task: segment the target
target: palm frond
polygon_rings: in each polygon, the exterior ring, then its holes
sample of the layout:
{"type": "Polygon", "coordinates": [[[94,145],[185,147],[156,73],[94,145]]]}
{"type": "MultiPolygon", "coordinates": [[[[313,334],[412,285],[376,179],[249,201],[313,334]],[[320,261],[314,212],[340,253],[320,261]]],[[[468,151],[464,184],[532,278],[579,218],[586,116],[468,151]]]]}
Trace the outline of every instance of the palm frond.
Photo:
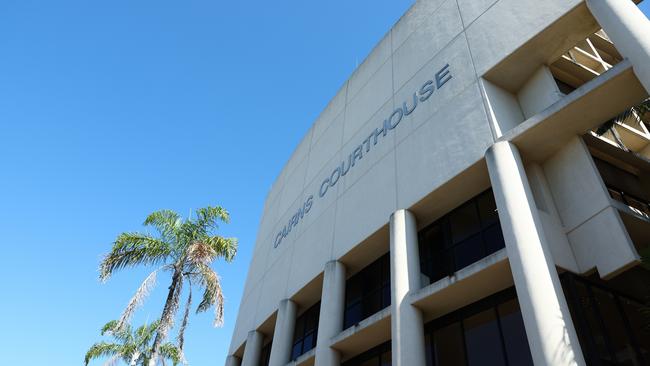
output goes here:
{"type": "Polygon", "coordinates": [[[88,365],[91,360],[97,358],[117,355],[121,358],[123,356],[122,352],[122,346],[118,344],[112,343],[103,342],[99,342],[91,346],[91,347],[86,354],[84,359],[85,365],[88,365]]]}
{"type": "Polygon", "coordinates": [[[171,210],[161,210],[151,213],[145,220],[143,224],[146,226],[151,226],[155,227],[162,236],[166,238],[172,238],[176,230],[181,224],[181,219],[179,215],[175,212],[171,210]]]}
{"type": "Polygon", "coordinates": [[[226,238],[216,235],[210,237],[206,239],[207,244],[213,249],[218,257],[224,258],[228,262],[232,262],[233,258],[234,259],[238,249],[238,242],[236,238],[226,238]]]}
{"type": "Polygon", "coordinates": [[[208,310],[211,306],[215,306],[215,315],[214,326],[218,327],[223,325],[223,315],[224,311],[223,306],[224,300],[222,290],[220,283],[220,279],[216,272],[212,270],[209,266],[201,264],[202,265],[197,266],[200,272],[201,281],[200,285],[205,289],[202,300],[197,307],[196,313],[204,312],[208,310]]]}
{"type": "Polygon", "coordinates": [[[178,348],[180,352],[182,358],[183,358],[184,340],[184,334],[188,324],[191,305],[192,303],[192,291],[190,286],[188,297],[186,302],[185,307],[183,318],[181,325],[179,329],[178,340],[178,348]]]}
{"type": "Polygon", "coordinates": [[[128,323],[120,325],[119,321],[113,320],[107,323],[102,327],[101,331],[101,335],[108,335],[112,336],[116,339],[124,343],[128,343],[133,341],[132,330],[131,326],[128,323]]]}
{"type": "Polygon", "coordinates": [[[105,256],[100,265],[100,280],[105,281],[111,276],[114,271],[131,266],[156,264],[164,262],[172,253],[171,245],[163,241],[146,234],[136,233],[123,233],[118,236],[115,242],[110,253],[105,256]]]}
{"type": "Polygon", "coordinates": [[[181,352],[178,347],[171,343],[165,343],[161,345],[159,352],[163,359],[168,359],[172,361],[176,365],[184,360],[181,355],[181,352]]]}
{"type": "Polygon", "coordinates": [[[203,264],[207,265],[212,262],[216,255],[216,251],[207,243],[203,241],[198,241],[191,244],[187,249],[187,259],[191,265],[198,264],[203,264]]]}
{"type": "Polygon", "coordinates": [[[155,321],[149,325],[145,324],[137,328],[135,332],[136,339],[136,343],[138,347],[147,347],[147,346],[153,337],[159,325],[159,321],[155,321]]]}
{"type": "Polygon", "coordinates": [[[209,228],[216,227],[217,220],[228,224],[230,220],[230,216],[227,210],[222,207],[218,206],[209,206],[207,207],[201,208],[196,211],[197,215],[197,219],[196,222],[198,226],[203,227],[209,228]]]}
{"type": "Polygon", "coordinates": [[[119,329],[129,322],[130,319],[137,308],[143,304],[144,299],[148,296],[155,285],[156,281],[157,269],[149,274],[139,287],[134,295],[130,300],[127,306],[123,312],[119,320],[117,325],[117,329],[119,329]]]}

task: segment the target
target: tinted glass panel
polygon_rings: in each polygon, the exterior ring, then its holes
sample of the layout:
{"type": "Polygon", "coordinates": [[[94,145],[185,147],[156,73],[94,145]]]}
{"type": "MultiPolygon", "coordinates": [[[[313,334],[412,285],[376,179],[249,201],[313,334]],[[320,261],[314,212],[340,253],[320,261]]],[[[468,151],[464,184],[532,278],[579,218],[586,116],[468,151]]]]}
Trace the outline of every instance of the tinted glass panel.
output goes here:
{"type": "Polygon", "coordinates": [[[359,302],[355,304],[346,308],[345,315],[345,328],[346,328],[352,325],[356,324],[363,319],[362,316],[362,307],[361,302],[359,302]]]}
{"type": "Polygon", "coordinates": [[[478,199],[478,205],[480,217],[483,227],[488,226],[499,221],[497,209],[495,201],[492,192],[487,192],[480,195],[478,199]]]}
{"type": "Polygon", "coordinates": [[[304,353],[310,350],[314,347],[315,343],[315,333],[311,333],[307,335],[306,335],[303,342],[303,353],[304,353]]]}
{"type": "Polygon", "coordinates": [[[293,345],[292,352],[291,356],[292,360],[294,360],[299,357],[302,353],[302,342],[299,342],[293,345]]]}
{"type": "Polygon", "coordinates": [[[467,357],[468,365],[473,366],[497,366],[506,365],[502,349],[502,345],[499,331],[499,327],[494,309],[490,309],[470,317],[466,319],[463,323],[465,331],[465,337],[467,352],[467,357]]]}
{"type": "Polygon", "coordinates": [[[525,366],[533,364],[527,340],[527,337],[522,318],[518,302],[515,298],[498,306],[498,310],[503,338],[505,346],[507,358],[510,365],[518,365],[525,366]]]}
{"type": "Polygon", "coordinates": [[[461,269],[479,260],[485,256],[482,239],[480,234],[479,234],[465,240],[457,245],[454,250],[455,262],[456,270],[461,269]]]}
{"type": "Polygon", "coordinates": [[[606,329],[610,351],[613,353],[616,360],[620,365],[635,365],[636,356],[624,325],[624,321],[615,302],[614,296],[597,288],[593,288],[593,294],[601,317],[603,321],[604,327],[606,329]]]}
{"type": "MultiPolygon", "coordinates": [[[[589,280],[565,272],[562,276],[563,285],[571,312],[585,357],[592,365],[650,365],[649,353],[650,341],[650,308],[641,302],[608,287],[610,282],[599,279],[589,280]]],[[[611,282],[616,289],[616,279],[611,282]]],[[[628,285],[619,281],[618,285],[628,285]]]]}
{"type": "Polygon", "coordinates": [[[434,365],[438,366],[451,365],[465,365],[465,353],[463,347],[463,335],[461,326],[459,322],[447,326],[435,332],[434,333],[434,341],[433,352],[435,361],[434,365]]]}
{"type": "Polygon", "coordinates": [[[421,270],[428,278],[430,283],[437,281],[503,248],[504,242],[492,191],[488,190],[465,203],[422,230],[419,235],[421,270]]]}
{"type": "Polygon", "coordinates": [[[458,208],[451,213],[449,218],[453,242],[457,243],[480,231],[481,227],[477,209],[475,203],[472,201],[458,208]]]}
{"type": "Polygon", "coordinates": [[[530,366],[532,362],[521,315],[514,288],[503,291],[444,316],[431,322],[425,326],[427,352],[426,361],[428,366],[443,366],[452,365],[464,366],[471,365],[490,366],[494,365],[521,366],[530,366]]]}
{"type": "Polygon", "coordinates": [[[342,366],[391,366],[391,360],[390,341],[367,351],[342,364],[342,366]]]}
{"type": "Polygon", "coordinates": [[[313,348],[316,342],[316,338],[318,325],[320,307],[320,303],[317,304],[303,312],[296,320],[294,331],[294,342],[291,354],[291,359],[294,360],[300,356],[313,348]]]}
{"type": "Polygon", "coordinates": [[[346,307],[344,317],[344,329],[356,324],[362,320],[390,305],[390,272],[389,255],[386,254],[347,280],[346,285],[346,307]]]}
{"type": "Polygon", "coordinates": [[[485,244],[486,255],[491,254],[505,247],[505,244],[502,231],[499,222],[485,229],[483,233],[483,237],[485,244]]]}
{"type": "Polygon", "coordinates": [[[389,350],[387,351],[381,355],[380,364],[382,366],[391,366],[392,364],[392,352],[389,350]]]}
{"type": "Polygon", "coordinates": [[[620,298],[621,306],[631,328],[635,343],[638,348],[642,358],[647,361],[650,360],[650,307],[646,306],[624,298],[620,298]]]}

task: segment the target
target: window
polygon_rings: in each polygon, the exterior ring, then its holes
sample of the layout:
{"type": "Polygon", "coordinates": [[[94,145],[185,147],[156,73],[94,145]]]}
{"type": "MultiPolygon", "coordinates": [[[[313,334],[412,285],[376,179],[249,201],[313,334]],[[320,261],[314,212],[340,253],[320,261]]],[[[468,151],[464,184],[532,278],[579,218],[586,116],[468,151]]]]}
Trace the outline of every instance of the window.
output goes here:
{"type": "Polygon", "coordinates": [[[511,288],[435,320],[425,326],[426,341],[426,357],[428,366],[444,366],[448,365],[469,366],[524,366],[533,364],[521,315],[514,288],[511,288]]]}
{"type": "Polygon", "coordinates": [[[261,351],[260,364],[260,366],[269,366],[271,349],[272,347],[272,341],[271,341],[264,346],[261,351]]]}
{"type": "Polygon", "coordinates": [[[463,204],[432,224],[420,231],[419,236],[421,267],[422,272],[428,277],[431,283],[450,275],[459,270],[505,247],[492,190],[488,190],[463,204]]]}
{"type": "Polygon", "coordinates": [[[391,343],[389,341],[366,352],[342,364],[342,366],[391,366],[392,362],[391,343]]]}
{"type": "Polygon", "coordinates": [[[389,254],[386,254],[347,280],[346,285],[346,294],[344,320],[344,329],[356,324],[371,315],[389,306],[391,301],[390,284],[390,269],[389,254]]]}
{"type": "Polygon", "coordinates": [[[647,365],[650,360],[650,306],[640,299],[633,299],[610,289],[601,284],[597,284],[572,274],[566,273],[561,276],[563,286],[585,358],[589,365],[647,365]]]}
{"type": "Polygon", "coordinates": [[[300,356],[313,349],[316,345],[318,324],[319,320],[320,302],[303,312],[296,320],[294,335],[294,340],[291,355],[291,360],[295,360],[300,356]]]}

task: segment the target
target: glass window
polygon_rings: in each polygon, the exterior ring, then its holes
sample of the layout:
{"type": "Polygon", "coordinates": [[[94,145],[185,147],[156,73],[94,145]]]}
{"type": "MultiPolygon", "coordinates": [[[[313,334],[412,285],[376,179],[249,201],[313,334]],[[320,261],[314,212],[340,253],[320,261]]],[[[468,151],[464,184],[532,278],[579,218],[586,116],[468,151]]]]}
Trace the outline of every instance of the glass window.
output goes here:
{"type": "Polygon", "coordinates": [[[491,191],[486,192],[478,196],[478,206],[480,217],[483,227],[485,227],[499,222],[498,214],[495,200],[493,195],[491,191]]]}
{"type": "Polygon", "coordinates": [[[585,357],[590,363],[608,365],[645,365],[649,363],[650,335],[650,308],[641,301],[637,301],[608,288],[608,283],[603,281],[597,283],[572,274],[564,273],[562,277],[563,286],[585,357]]]}
{"type": "Polygon", "coordinates": [[[272,342],[269,342],[262,348],[260,360],[260,366],[269,366],[271,349],[272,345],[272,342]]]}
{"type": "Polygon", "coordinates": [[[318,326],[320,306],[319,302],[301,314],[296,320],[294,331],[294,341],[291,353],[291,359],[295,361],[298,357],[314,348],[316,344],[316,338],[318,326]]]}
{"type": "Polygon", "coordinates": [[[431,322],[425,326],[425,330],[427,346],[427,366],[471,366],[475,365],[486,366],[526,366],[533,365],[525,331],[514,288],[510,288],[431,322]]]}
{"type": "Polygon", "coordinates": [[[342,364],[342,366],[391,366],[391,344],[392,343],[388,342],[367,351],[342,364]]]}
{"type": "Polygon", "coordinates": [[[474,201],[470,201],[451,212],[449,219],[451,226],[451,230],[453,243],[458,243],[480,231],[481,227],[481,222],[478,213],[476,204],[474,201]]]}
{"type": "Polygon", "coordinates": [[[460,322],[455,322],[434,332],[433,337],[433,351],[434,365],[438,366],[451,365],[465,365],[465,353],[463,347],[463,331],[460,322]]]}
{"type": "Polygon", "coordinates": [[[467,357],[468,365],[473,366],[495,366],[506,365],[503,353],[502,342],[500,334],[499,325],[497,321],[495,309],[490,309],[466,318],[463,322],[467,352],[467,357]]]}
{"type": "Polygon", "coordinates": [[[386,254],[347,280],[346,285],[346,306],[344,316],[344,329],[357,324],[364,319],[389,306],[391,301],[390,284],[390,268],[389,255],[386,254]]]}
{"type": "Polygon", "coordinates": [[[431,283],[450,275],[459,270],[505,247],[494,198],[491,189],[480,194],[452,211],[432,224],[420,231],[419,236],[421,269],[422,273],[428,277],[431,283]]]}
{"type": "Polygon", "coordinates": [[[482,246],[483,241],[481,235],[477,234],[457,244],[454,249],[455,264],[455,268],[461,269],[479,260],[485,256],[483,245],[482,246]]]}
{"type": "Polygon", "coordinates": [[[509,365],[517,365],[525,366],[533,364],[528,345],[526,333],[517,298],[498,305],[498,311],[505,349],[509,365]]]}
{"type": "Polygon", "coordinates": [[[499,223],[497,223],[489,227],[483,231],[483,238],[485,245],[485,255],[489,255],[505,247],[505,244],[501,227],[499,223]]]}

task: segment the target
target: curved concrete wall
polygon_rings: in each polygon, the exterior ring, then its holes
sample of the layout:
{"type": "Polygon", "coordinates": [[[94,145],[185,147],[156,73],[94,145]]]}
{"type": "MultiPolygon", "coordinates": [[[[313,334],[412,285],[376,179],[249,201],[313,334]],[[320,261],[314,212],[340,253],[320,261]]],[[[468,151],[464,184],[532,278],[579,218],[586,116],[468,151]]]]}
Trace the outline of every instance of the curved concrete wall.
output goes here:
{"type": "Polygon", "coordinates": [[[421,0],[416,3],[386,35],[330,102],[296,149],[268,194],[230,348],[232,354],[245,340],[248,332],[255,329],[275,312],[280,301],[293,295],[322,272],[327,262],[341,257],[370,235],[388,223],[390,214],[397,209],[408,208],[452,178],[482,159],[486,150],[495,140],[479,86],[480,77],[561,16],[582,3],[577,0],[421,0]]]}

